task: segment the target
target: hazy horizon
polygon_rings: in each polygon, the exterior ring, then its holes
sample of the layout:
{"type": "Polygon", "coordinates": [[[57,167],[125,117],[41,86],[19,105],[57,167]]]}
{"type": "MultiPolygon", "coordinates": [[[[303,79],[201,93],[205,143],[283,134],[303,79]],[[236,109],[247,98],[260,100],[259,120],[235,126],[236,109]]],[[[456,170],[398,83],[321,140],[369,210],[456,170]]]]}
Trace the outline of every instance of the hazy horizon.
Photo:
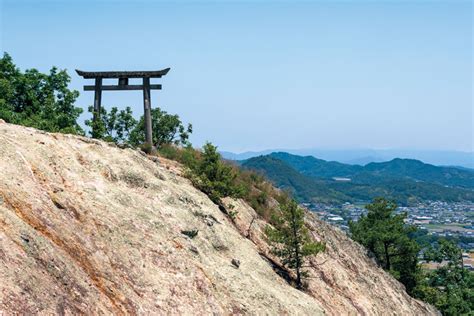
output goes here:
{"type": "MultiPolygon", "coordinates": [[[[86,109],[93,102],[93,92],[82,92],[82,86],[91,82],[77,76],[73,69],[92,70],[149,70],[171,67],[170,73],[158,81],[164,90],[152,93],[152,105],[180,115],[184,122],[192,123],[195,130],[190,140],[198,147],[208,140],[218,145],[220,150],[235,152],[256,151],[271,148],[304,148],[354,149],[377,148],[459,151],[472,153],[474,135],[472,101],[472,3],[468,1],[405,1],[287,2],[260,1],[256,2],[152,1],[66,1],[0,0],[1,20],[0,42],[2,51],[8,52],[21,69],[35,68],[47,72],[52,65],[67,69],[72,78],[71,87],[81,92],[77,105],[86,109]]],[[[143,110],[141,92],[103,93],[103,104],[106,108],[132,106],[137,117],[143,110]]]]}
{"type": "Polygon", "coordinates": [[[358,147],[348,147],[344,148],[334,147],[315,147],[293,148],[265,148],[261,149],[237,151],[227,150],[219,147],[219,151],[225,151],[236,154],[241,154],[251,152],[274,151],[282,151],[295,150],[300,151],[313,150],[336,151],[356,151],[360,150],[361,151],[365,150],[382,151],[405,151],[436,152],[452,152],[473,154],[474,151],[452,150],[446,149],[448,150],[439,149],[441,150],[433,149],[427,149],[405,148],[380,148],[358,147]]]}
{"type": "Polygon", "coordinates": [[[223,157],[232,160],[245,160],[250,158],[277,152],[285,152],[300,156],[311,156],[328,161],[337,161],[343,163],[350,164],[365,165],[372,162],[383,162],[390,161],[396,158],[407,159],[414,159],[422,161],[422,162],[439,166],[454,166],[474,169],[474,152],[452,151],[428,150],[404,149],[381,149],[359,148],[346,149],[324,148],[301,148],[297,149],[285,148],[274,148],[260,151],[232,152],[224,150],[220,150],[223,157]]]}

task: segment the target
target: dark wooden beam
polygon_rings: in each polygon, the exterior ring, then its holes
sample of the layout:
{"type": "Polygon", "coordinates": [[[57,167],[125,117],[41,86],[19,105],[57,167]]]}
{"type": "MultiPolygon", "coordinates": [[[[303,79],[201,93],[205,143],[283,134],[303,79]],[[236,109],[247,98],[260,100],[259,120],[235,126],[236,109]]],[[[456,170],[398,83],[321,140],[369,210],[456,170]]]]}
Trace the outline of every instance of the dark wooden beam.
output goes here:
{"type": "Polygon", "coordinates": [[[149,145],[151,149],[153,145],[152,134],[152,128],[151,107],[150,78],[143,78],[143,86],[144,108],[144,112],[145,134],[145,140],[148,145],[149,143],[149,145]]]}
{"type": "Polygon", "coordinates": [[[121,86],[125,86],[129,84],[129,78],[119,78],[118,81],[118,85],[121,86]]]}
{"type": "MultiPolygon", "coordinates": [[[[103,91],[107,91],[128,90],[143,90],[145,86],[141,85],[122,85],[124,86],[118,85],[102,85],[100,89],[103,91]]],[[[153,84],[149,85],[149,90],[160,90],[162,89],[162,85],[160,84],[153,84]]],[[[96,90],[96,86],[94,85],[85,85],[84,87],[84,91],[94,91],[96,90]]]]}
{"type": "Polygon", "coordinates": [[[95,85],[93,86],[89,86],[91,87],[90,91],[95,91],[94,100],[94,111],[100,113],[101,102],[102,82],[102,78],[96,78],[95,81],[95,85]]]}
{"type": "Polygon", "coordinates": [[[78,70],[76,69],[77,74],[81,76],[86,79],[99,78],[160,78],[165,75],[169,72],[170,68],[154,71],[106,71],[90,72],[78,70]]]}
{"type": "MultiPolygon", "coordinates": [[[[94,107],[93,118],[94,122],[97,122],[100,118],[101,103],[102,89],[101,91],[102,85],[102,78],[96,78],[95,81],[95,85],[91,86],[95,92],[94,97],[94,107]]],[[[92,129],[92,132],[94,136],[95,134],[94,125],[92,129]]]]}

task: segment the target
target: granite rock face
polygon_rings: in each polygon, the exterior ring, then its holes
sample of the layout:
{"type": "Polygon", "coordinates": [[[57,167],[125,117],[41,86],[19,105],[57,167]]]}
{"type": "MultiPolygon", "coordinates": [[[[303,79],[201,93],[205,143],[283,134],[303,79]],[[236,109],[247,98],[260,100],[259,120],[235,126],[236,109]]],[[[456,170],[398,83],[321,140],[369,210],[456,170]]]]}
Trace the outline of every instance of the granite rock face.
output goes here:
{"type": "Polygon", "coordinates": [[[37,130],[0,122],[0,314],[198,314],[261,314],[334,315],[357,314],[377,315],[398,314],[408,315],[437,314],[434,309],[409,297],[400,284],[374,265],[361,248],[335,229],[310,216],[308,221],[315,239],[323,239],[328,245],[328,252],[315,258],[307,293],[294,289],[274,271],[276,259],[268,255],[268,246],[260,235],[265,223],[257,218],[249,227],[255,212],[242,201],[226,199],[235,206],[238,214],[234,222],[221,212],[217,206],[181,176],[181,167],[175,162],[148,157],[135,150],[118,148],[106,143],[75,136],[45,133],[37,130]]]}

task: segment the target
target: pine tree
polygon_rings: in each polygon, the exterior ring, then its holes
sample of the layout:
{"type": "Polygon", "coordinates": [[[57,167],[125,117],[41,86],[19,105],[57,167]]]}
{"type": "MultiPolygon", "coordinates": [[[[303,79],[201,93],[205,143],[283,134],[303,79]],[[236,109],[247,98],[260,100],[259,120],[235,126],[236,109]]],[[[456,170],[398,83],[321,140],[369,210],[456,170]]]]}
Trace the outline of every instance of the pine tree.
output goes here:
{"type": "Polygon", "coordinates": [[[273,219],[273,226],[268,225],[265,230],[266,236],[272,245],[272,253],[277,256],[282,260],[283,265],[293,270],[296,275],[296,287],[301,290],[303,286],[302,280],[308,275],[303,269],[306,257],[314,255],[325,250],[325,244],[317,242],[312,242],[304,222],[304,210],[298,207],[296,201],[290,199],[282,204],[280,212],[273,219]]]}
{"type": "Polygon", "coordinates": [[[369,250],[375,257],[377,261],[384,269],[388,271],[404,285],[410,294],[416,285],[419,268],[417,255],[420,249],[418,245],[411,235],[416,229],[414,226],[406,225],[404,221],[407,217],[407,213],[396,214],[397,204],[382,198],[378,198],[366,206],[367,214],[362,216],[358,221],[349,223],[350,231],[353,239],[361,244],[369,250]]]}
{"type": "Polygon", "coordinates": [[[243,193],[243,188],[240,184],[236,183],[237,173],[237,169],[231,165],[223,161],[217,149],[217,147],[208,142],[204,145],[200,159],[190,167],[192,173],[188,175],[195,186],[208,195],[211,200],[217,204],[221,205],[220,199],[224,197],[241,197],[243,193]]]}

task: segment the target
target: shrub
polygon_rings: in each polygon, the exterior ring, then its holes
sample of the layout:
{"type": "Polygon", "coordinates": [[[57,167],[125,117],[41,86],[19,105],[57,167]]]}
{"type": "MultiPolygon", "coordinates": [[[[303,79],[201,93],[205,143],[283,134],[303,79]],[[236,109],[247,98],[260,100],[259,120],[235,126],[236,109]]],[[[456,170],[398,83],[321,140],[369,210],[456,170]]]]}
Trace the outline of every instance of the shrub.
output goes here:
{"type": "Polygon", "coordinates": [[[222,161],[220,155],[217,151],[217,147],[212,145],[211,143],[206,143],[203,148],[203,151],[199,160],[194,164],[190,166],[191,172],[189,176],[194,185],[209,196],[211,200],[218,204],[223,197],[242,197],[244,188],[236,182],[237,174],[236,168],[222,161]]]}
{"type": "Polygon", "coordinates": [[[419,283],[415,289],[415,297],[419,298],[433,305],[441,311],[443,315],[472,315],[474,311],[474,274],[465,267],[463,262],[462,251],[454,242],[444,239],[440,239],[435,246],[428,247],[424,253],[424,259],[428,262],[436,262],[441,265],[435,270],[425,272],[420,279],[419,283]]]}
{"type": "Polygon", "coordinates": [[[201,157],[201,153],[190,145],[188,145],[185,147],[179,147],[172,144],[165,144],[158,149],[158,153],[165,158],[177,161],[181,163],[185,166],[190,169],[194,169],[196,165],[201,157]]]}
{"type": "MultiPolygon", "coordinates": [[[[189,145],[189,137],[192,132],[192,125],[190,124],[184,126],[178,115],[172,115],[158,108],[151,109],[152,123],[152,133],[153,145],[159,148],[165,145],[170,144],[181,145],[185,146],[189,145]]],[[[139,145],[145,141],[144,125],[145,127],[144,117],[142,116],[130,134],[129,140],[132,145],[139,145]]]]}
{"type": "Polygon", "coordinates": [[[192,181],[193,185],[205,193],[215,202],[220,204],[220,199],[227,196],[243,198],[260,216],[267,220],[271,220],[276,202],[285,202],[289,194],[274,188],[262,175],[250,170],[242,169],[236,165],[222,159],[218,152],[216,147],[209,143],[204,146],[203,151],[196,150],[189,145],[184,148],[170,144],[165,144],[158,149],[160,155],[166,158],[180,162],[187,168],[186,176],[192,181]]]}
{"type": "MultiPolygon", "coordinates": [[[[132,111],[130,107],[126,107],[125,110],[121,110],[119,111],[117,107],[112,107],[109,113],[103,106],[100,111],[100,120],[95,121],[93,120],[86,120],[85,124],[91,128],[91,132],[90,130],[91,137],[101,139],[119,144],[128,144],[130,135],[137,125],[137,120],[134,119],[132,111]]],[[[87,109],[91,114],[94,111],[92,106],[87,109]]]]}

